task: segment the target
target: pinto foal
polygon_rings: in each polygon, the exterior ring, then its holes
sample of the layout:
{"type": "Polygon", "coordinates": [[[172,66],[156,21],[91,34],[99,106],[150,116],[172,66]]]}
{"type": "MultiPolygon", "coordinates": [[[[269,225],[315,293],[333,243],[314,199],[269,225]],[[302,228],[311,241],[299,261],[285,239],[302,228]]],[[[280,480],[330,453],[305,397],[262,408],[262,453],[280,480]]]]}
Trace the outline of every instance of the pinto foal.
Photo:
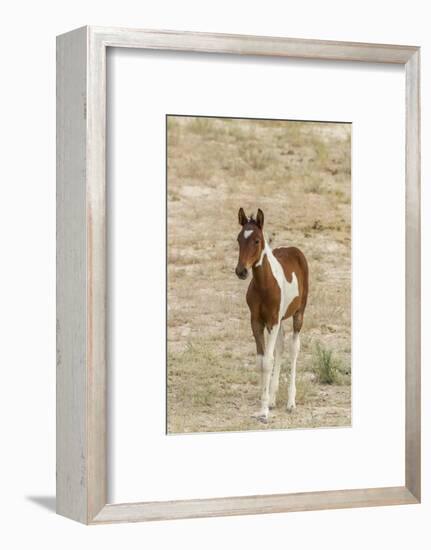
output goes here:
{"type": "Polygon", "coordinates": [[[266,423],[268,419],[269,409],[275,407],[278,387],[284,339],[282,321],[291,317],[293,321],[293,331],[291,343],[291,372],[289,385],[287,409],[291,412],[296,406],[295,400],[296,388],[296,364],[300,346],[299,333],[301,329],[308,295],[308,268],[306,258],[298,248],[292,247],[271,249],[263,234],[264,216],[262,210],[258,209],[256,220],[245,215],[243,208],[239,208],[238,218],[242,228],[238,236],[239,250],[239,260],[235,271],[238,277],[245,280],[251,268],[253,276],[248,288],[246,298],[251,314],[251,325],[256,344],[257,354],[257,366],[261,374],[261,407],[255,418],[266,423]],[[267,338],[265,343],[264,330],[267,329],[267,338]]]}

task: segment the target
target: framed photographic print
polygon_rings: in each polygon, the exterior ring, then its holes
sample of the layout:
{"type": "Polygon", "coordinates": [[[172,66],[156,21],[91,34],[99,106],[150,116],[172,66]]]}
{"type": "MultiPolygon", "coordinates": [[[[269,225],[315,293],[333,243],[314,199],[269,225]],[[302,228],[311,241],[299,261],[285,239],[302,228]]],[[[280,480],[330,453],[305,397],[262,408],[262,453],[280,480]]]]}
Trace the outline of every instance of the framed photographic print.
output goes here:
{"type": "Polygon", "coordinates": [[[231,35],[83,27],[57,38],[57,512],[86,524],[420,503],[420,120],[419,47],[231,35]]]}

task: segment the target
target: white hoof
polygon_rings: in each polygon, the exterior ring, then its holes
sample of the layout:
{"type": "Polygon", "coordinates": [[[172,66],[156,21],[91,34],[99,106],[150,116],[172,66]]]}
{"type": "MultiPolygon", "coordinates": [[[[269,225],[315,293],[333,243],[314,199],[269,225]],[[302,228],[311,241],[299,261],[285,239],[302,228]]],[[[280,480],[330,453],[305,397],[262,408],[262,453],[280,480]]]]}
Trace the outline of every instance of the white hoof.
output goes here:
{"type": "Polygon", "coordinates": [[[260,411],[252,415],[252,419],[253,418],[263,423],[267,423],[268,421],[268,411],[260,411]]]}
{"type": "Polygon", "coordinates": [[[293,412],[296,408],[296,404],[294,403],[288,403],[287,406],[287,412],[293,412]]]}

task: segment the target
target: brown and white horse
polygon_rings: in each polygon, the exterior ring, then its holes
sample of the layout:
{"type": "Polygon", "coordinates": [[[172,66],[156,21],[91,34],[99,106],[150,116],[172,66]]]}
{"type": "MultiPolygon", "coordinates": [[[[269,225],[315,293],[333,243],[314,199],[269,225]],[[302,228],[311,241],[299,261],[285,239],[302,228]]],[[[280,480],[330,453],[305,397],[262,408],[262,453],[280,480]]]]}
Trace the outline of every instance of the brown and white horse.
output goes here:
{"type": "Polygon", "coordinates": [[[255,339],[257,352],[257,366],[261,374],[261,409],[255,416],[263,422],[267,422],[270,408],[275,407],[278,387],[284,336],[282,321],[291,317],[293,321],[293,331],[291,343],[291,371],[289,384],[287,410],[293,410],[296,406],[295,400],[296,390],[296,366],[300,345],[299,333],[301,329],[308,295],[308,266],[305,256],[298,248],[292,247],[271,249],[263,234],[264,216],[262,210],[258,209],[256,219],[245,215],[243,208],[239,208],[238,218],[242,228],[238,236],[239,250],[239,259],[235,272],[240,279],[246,279],[251,268],[253,276],[248,288],[246,298],[250,310],[252,331],[255,339]],[[265,328],[267,332],[266,343],[264,334],[265,328]]]}

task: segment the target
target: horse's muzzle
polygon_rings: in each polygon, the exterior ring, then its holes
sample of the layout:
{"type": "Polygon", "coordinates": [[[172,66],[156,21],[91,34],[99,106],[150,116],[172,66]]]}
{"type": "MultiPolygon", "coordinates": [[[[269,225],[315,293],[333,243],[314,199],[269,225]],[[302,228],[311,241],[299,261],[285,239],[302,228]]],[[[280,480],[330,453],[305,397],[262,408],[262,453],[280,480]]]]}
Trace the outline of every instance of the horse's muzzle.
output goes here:
{"type": "Polygon", "coordinates": [[[243,280],[247,279],[248,275],[248,271],[245,267],[241,266],[237,266],[235,270],[235,272],[238,277],[239,278],[243,280]]]}

